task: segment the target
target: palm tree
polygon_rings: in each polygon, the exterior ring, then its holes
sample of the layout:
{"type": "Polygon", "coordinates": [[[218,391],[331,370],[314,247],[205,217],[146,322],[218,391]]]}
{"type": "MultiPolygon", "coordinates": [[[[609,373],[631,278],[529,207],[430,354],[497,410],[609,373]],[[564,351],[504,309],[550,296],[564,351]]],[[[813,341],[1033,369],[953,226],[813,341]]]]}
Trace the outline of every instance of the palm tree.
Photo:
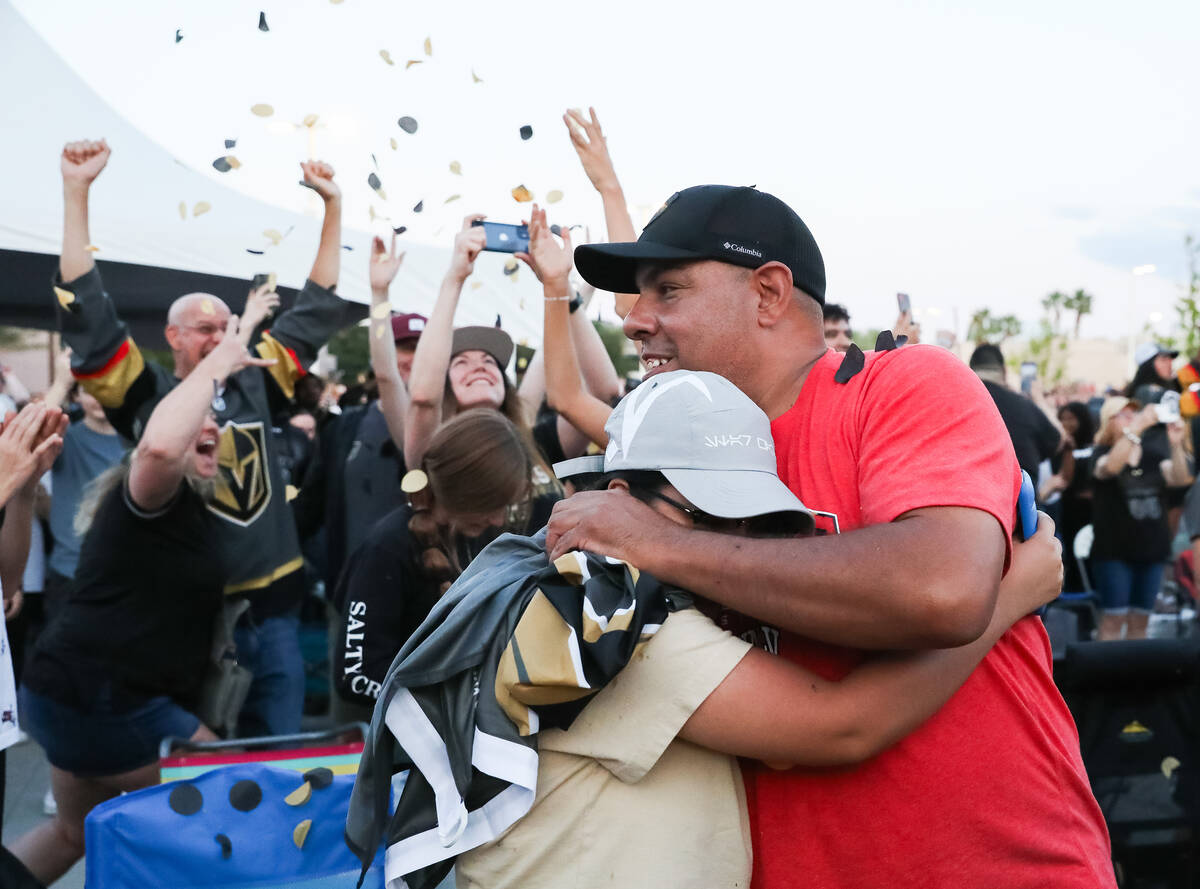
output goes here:
{"type": "Polygon", "coordinates": [[[1072,295],[1064,298],[1062,307],[1075,313],[1073,338],[1078,339],[1082,320],[1084,316],[1092,313],[1093,305],[1093,296],[1082,289],[1077,289],[1072,295]]]}
{"type": "Polygon", "coordinates": [[[1070,297],[1063,293],[1058,291],[1054,291],[1046,296],[1041,303],[1043,308],[1051,318],[1051,328],[1056,335],[1060,326],[1062,311],[1068,307],[1070,297]]]}

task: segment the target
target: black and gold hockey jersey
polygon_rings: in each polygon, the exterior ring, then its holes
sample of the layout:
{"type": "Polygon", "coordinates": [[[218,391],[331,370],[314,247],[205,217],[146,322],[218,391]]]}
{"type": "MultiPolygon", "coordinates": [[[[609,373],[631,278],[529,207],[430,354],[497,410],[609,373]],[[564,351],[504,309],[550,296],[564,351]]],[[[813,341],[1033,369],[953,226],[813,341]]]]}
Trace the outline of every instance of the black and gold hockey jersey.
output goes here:
{"type": "MultiPolygon", "coordinates": [[[[272,419],[294,395],[295,385],[328,337],[350,322],[347,302],[309,280],[299,293],[293,307],[280,315],[250,348],[261,357],[277,360],[268,368],[247,368],[230,377],[213,406],[221,429],[216,497],[208,508],[220,518],[221,546],[230,572],[225,592],[251,595],[256,616],[271,616],[294,606],[300,597],[302,559],[272,434],[272,419]]],[[[179,382],[172,372],[145,359],[118,315],[96,268],[73,281],[55,284],[62,340],[73,349],[72,372],[79,383],[103,405],[112,424],[122,436],[136,442],[157,402],[179,382]]]]}

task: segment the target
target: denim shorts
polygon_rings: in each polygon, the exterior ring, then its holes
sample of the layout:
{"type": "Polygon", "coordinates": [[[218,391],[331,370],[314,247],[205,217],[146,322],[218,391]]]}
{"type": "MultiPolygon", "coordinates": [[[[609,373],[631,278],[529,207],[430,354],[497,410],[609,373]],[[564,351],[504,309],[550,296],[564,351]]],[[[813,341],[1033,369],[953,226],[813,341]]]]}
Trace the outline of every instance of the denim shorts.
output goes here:
{"type": "Polygon", "coordinates": [[[1113,560],[1093,559],[1093,570],[1096,589],[1103,611],[1115,615],[1125,614],[1131,611],[1144,614],[1152,611],[1161,586],[1165,565],[1161,562],[1136,562],[1113,560]]]}
{"type": "Polygon", "coordinates": [[[101,694],[92,709],[86,712],[60,703],[23,686],[19,691],[18,713],[21,727],[41,745],[52,766],[80,777],[110,776],[134,770],[158,761],[160,740],[168,736],[190,738],[200,725],[199,719],[165,696],[147,697],[135,708],[122,712],[113,712],[108,694],[101,694]]]}

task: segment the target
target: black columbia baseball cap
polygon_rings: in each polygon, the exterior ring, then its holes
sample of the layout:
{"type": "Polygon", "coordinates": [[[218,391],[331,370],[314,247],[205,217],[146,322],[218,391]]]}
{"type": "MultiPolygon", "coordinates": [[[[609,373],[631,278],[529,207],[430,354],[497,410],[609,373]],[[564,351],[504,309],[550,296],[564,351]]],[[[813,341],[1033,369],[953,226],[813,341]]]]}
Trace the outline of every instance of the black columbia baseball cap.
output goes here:
{"type": "Polygon", "coordinates": [[[822,255],[808,227],[786,203],[771,195],[753,188],[702,184],[674,193],[650,221],[636,242],[584,245],[575,250],[575,264],[581,276],[594,287],[618,293],[637,293],[635,273],[640,261],[677,262],[713,260],[754,269],[770,261],[779,261],[791,270],[795,285],[823,305],[825,300],[825,271],[822,255]]]}

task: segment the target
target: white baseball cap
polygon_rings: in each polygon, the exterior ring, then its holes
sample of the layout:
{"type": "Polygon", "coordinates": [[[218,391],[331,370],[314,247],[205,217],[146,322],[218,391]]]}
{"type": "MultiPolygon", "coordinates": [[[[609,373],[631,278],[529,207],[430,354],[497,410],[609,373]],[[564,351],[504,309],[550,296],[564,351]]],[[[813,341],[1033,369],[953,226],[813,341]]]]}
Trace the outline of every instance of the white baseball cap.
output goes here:
{"type": "Polygon", "coordinates": [[[553,464],[557,477],[564,478],[585,473],[605,473],[623,470],[652,470],[661,472],[674,487],[696,507],[713,516],[725,518],[745,518],[777,512],[797,512],[812,517],[811,511],[778,479],[775,450],[769,420],[763,411],[728,380],[714,373],[679,370],[655,375],[621,400],[605,425],[610,440],[605,455],[586,456],[553,464]]]}

